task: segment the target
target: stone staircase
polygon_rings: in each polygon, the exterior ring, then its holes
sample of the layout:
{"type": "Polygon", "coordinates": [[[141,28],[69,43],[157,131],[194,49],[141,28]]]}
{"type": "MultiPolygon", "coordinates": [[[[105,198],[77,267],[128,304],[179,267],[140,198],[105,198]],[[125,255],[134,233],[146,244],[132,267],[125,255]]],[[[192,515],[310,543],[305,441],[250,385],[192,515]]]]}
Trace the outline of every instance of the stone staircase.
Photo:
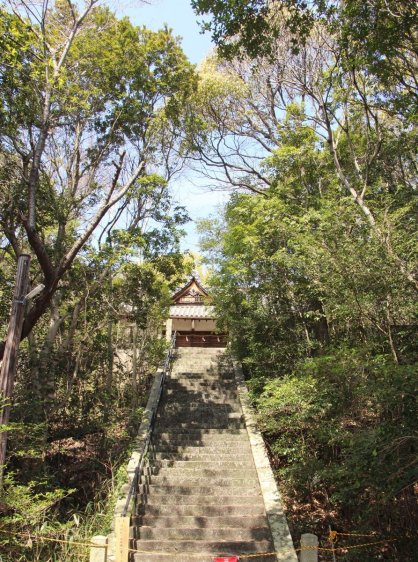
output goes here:
{"type": "Polygon", "coordinates": [[[134,562],[211,562],[214,556],[239,555],[250,562],[277,562],[276,556],[271,554],[274,549],[257,475],[237,393],[233,370],[222,350],[201,348],[183,348],[178,350],[172,373],[167,381],[154,432],[152,451],[147,480],[141,484],[140,491],[144,500],[132,521],[132,548],[141,551],[133,556],[134,562]]]}

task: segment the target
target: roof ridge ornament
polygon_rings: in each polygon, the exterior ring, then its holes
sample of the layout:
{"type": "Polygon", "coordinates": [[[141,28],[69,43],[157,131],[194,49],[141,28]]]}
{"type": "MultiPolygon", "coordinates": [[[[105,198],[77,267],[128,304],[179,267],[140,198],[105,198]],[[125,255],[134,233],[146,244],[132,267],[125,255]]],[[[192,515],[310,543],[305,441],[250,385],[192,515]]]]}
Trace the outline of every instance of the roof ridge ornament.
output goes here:
{"type": "Polygon", "coordinates": [[[202,284],[198,275],[194,272],[184,286],[179,288],[175,292],[172,296],[172,300],[174,304],[179,304],[185,299],[183,302],[185,303],[190,303],[190,299],[192,299],[196,302],[202,302],[203,298],[208,296],[208,291],[206,287],[202,284]]]}

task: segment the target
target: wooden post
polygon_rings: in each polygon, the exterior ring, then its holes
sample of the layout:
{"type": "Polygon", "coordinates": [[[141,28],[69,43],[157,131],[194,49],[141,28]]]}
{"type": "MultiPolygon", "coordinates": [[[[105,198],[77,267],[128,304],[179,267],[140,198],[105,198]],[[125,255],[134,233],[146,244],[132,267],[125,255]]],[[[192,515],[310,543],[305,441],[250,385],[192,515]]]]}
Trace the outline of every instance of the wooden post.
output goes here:
{"type": "Polygon", "coordinates": [[[107,562],[107,550],[108,540],[106,536],[99,535],[92,537],[91,542],[92,544],[90,548],[90,555],[89,562],[107,562]]]}
{"type": "Polygon", "coordinates": [[[133,338],[132,344],[133,348],[132,359],[132,388],[133,398],[132,403],[134,408],[138,407],[137,406],[138,400],[138,382],[137,378],[138,364],[138,330],[136,322],[132,328],[132,340],[133,338]]]}
{"type": "Polygon", "coordinates": [[[305,533],[307,534],[302,534],[301,539],[301,545],[300,562],[318,562],[318,538],[315,534],[305,533]],[[306,548],[306,550],[303,549],[306,548]]]}
{"type": "Polygon", "coordinates": [[[116,553],[116,562],[128,562],[129,555],[130,521],[130,516],[125,517],[119,516],[115,520],[115,527],[116,543],[115,547],[116,553]]]}
{"type": "MultiPolygon", "coordinates": [[[[336,539],[336,537],[335,536],[333,540],[331,537],[332,537],[332,528],[330,524],[329,527],[329,533],[330,535],[329,542],[331,542],[331,545],[334,546],[334,543],[336,539]]],[[[333,550],[332,553],[333,558],[333,562],[336,562],[336,559],[335,550],[333,550]]]]}
{"type": "MultiPolygon", "coordinates": [[[[0,405],[0,425],[8,425],[10,417],[11,402],[17,365],[18,350],[21,336],[24,317],[25,301],[25,296],[27,292],[29,276],[30,256],[26,254],[23,254],[18,257],[16,280],[10,319],[1,369],[0,374],[0,398],[2,402],[0,405]]],[[[7,431],[0,432],[0,487],[2,486],[3,478],[3,471],[6,459],[7,437],[7,431]]]]}

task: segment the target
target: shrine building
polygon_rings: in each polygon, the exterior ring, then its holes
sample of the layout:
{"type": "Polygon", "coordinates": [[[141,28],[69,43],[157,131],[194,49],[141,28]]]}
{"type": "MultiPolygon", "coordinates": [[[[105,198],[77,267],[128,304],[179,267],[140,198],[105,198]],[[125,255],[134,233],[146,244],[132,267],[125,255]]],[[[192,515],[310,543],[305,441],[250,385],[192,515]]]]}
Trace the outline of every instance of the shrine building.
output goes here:
{"type": "Polygon", "coordinates": [[[189,281],[172,296],[172,304],[170,307],[170,314],[166,324],[166,337],[169,341],[173,332],[177,332],[176,343],[176,347],[225,347],[226,343],[226,335],[217,333],[214,311],[214,307],[207,303],[209,296],[208,292],[199,279],[197,275],[193,275],[189,281]]]}

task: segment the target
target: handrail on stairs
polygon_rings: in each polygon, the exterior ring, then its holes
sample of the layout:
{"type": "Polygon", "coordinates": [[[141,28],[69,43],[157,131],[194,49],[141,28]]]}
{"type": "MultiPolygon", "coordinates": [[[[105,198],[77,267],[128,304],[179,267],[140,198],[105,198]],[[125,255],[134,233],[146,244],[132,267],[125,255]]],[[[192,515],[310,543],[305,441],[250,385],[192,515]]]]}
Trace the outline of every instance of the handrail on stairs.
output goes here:
{"type": "Polygon", "coordinates": [[[121,514],[122,517],[126,517],[128,514],[130,504],[132,497],[136,492],[144,466],[145,461],[151,440],[162,394],[166,378],[170,368],[174,353],[176,341],[177,332],[174,332],[170,341],[170,346],[164,361],[157,397],[154,405],[152,409],[150,418],[146,433],[145,441],[142,450],[129,490],[124,508],[121,514]]]}

